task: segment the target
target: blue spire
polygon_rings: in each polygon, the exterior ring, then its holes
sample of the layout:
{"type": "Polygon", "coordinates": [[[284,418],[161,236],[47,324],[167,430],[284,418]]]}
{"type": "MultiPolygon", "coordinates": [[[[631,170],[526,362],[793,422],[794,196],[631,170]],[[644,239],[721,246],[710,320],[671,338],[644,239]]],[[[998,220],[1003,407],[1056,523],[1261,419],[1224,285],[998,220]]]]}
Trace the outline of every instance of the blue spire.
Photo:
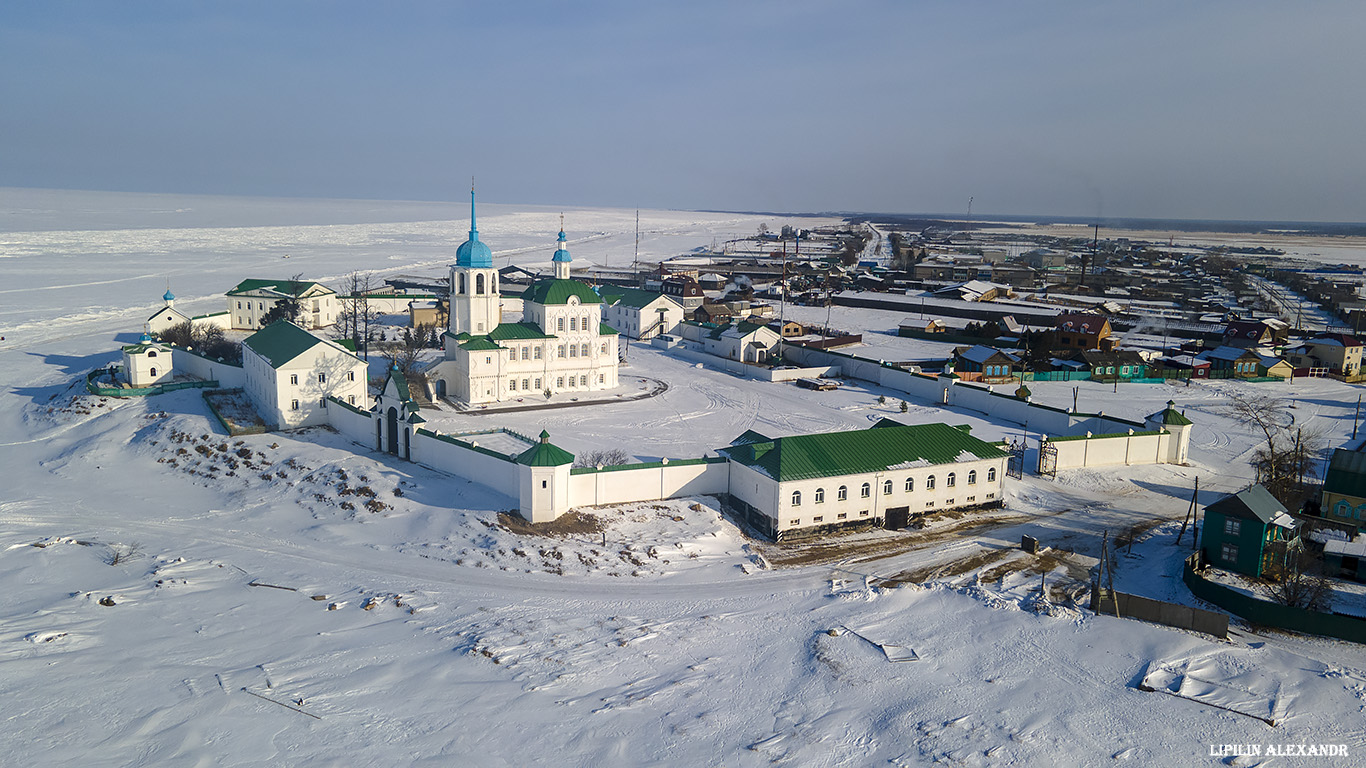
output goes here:
{"type": "Polygon", "coordinates": [[[489,268],[493,266],[491,249],[479,240],[475,219],[475,192],[472,184],[471,193],[471,227],[469,231],[469,239],[457,249],[457,267],[489,268]]]}

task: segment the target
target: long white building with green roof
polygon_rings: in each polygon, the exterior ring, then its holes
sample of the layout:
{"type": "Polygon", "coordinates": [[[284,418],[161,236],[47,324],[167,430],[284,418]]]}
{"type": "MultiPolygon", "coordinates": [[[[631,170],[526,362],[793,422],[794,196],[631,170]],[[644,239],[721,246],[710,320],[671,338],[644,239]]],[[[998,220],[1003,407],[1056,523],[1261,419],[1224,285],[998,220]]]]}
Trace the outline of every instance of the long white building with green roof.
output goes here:
{"type": "Polygon", "coordinates": [[[444,337],[445,358],[428,372],[437,394],[470,404],[487,404],[550,394],[609,390],[618,387],[618,332],[602,322],[602,300],[591,287],[570,277],[570,258],[564,231],[559,232],[558,246],[553,257],[554,277],[534,283],[523,296],[523,315],[520,322],[503,323],[497,271],[493,267],[491,249],[479,240],[475,222],[472,192],[471,227],[468,240],[457,250],[457,262],[451,269],[451,304],[448,329],[444,337]]]}
{"type": "Polygon", "coordinates": [[[728,489],[732,504],[743,511],[752,525],[777,539],[796,531],[806,534],[860,522],[870,522],[892,528],[903,527],[917,516],[949,509],[1000,506],[1008,453],[999,446],[971,436],[966,428],[939,423],[904,425],[885,418],[871,429],[769,438],[750,430],[720,452],[730,463],[728,489]]]}

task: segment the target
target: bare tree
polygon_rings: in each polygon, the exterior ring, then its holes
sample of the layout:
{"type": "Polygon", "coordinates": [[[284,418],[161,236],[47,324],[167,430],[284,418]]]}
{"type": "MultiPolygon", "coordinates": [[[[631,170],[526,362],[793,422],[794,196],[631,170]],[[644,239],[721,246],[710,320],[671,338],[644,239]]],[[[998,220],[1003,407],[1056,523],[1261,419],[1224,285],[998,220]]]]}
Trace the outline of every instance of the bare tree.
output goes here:
{"type": "Polygon", "coordinates": [[[352,272],[344,280],[337,326],[337,338],[350,339],[356,350],[364,359],[368,360],[368,349],[372,326],[378,319],[378,310],[370,306],[369,295],[372,290],[372,277],[370,273],[352,272]]]}
{"type": "Polygon", "coordinates": [[[1323,572],[1322,561],[1306,550],[1298,541],[1288,543],[1276,542],[1270,549],[1269,561],[1263,573],[1270,581],[1261,588],[1270,600],[1282,605],[1316,611],[1325,611],[1329,609],[1333,592],[1331,582],[1323,572]]]}
{"type": "Polygon", "coordinates": [[[631,456],[621,449],[600,449],[575,457],[574,467],[586,467],[609,466],[626,464],[630,462],[631,456]]]}
{"type": "Polygon", "coordinates": [[[1261,433],[1263,441],[1254,452],[1250,462],[1256,473],[1256,479],[1278,500],[1290,508],[1296,508],[1307,483],[1317,477],[1321,455],[1327,444],[1322,431],[1295,425],[1290,403],[1282,398],[1260,393],[1231,393],[1228,409],[1229,415],[1261,433]]]}
{"type": "Polygon", "coordinates": [[[223,329],[217,326],[203,323],[197,325],[188,320],[166,328],[159,335],[161,342],[198,352],[207,357],[218,358],[230,363],[241,363],[241,344],[226,338],[223,329]]]}
{"type": "Polygon", "coordinates": [[[417,364],[420,360],[420,353],[426,346],[426,342],[431,337],[432,325],[423,324],[414,329],[405,329],[401,342],[384,344],[384,355],[390,366],[398,369],[408,378],[418,374],[417,364]]]}

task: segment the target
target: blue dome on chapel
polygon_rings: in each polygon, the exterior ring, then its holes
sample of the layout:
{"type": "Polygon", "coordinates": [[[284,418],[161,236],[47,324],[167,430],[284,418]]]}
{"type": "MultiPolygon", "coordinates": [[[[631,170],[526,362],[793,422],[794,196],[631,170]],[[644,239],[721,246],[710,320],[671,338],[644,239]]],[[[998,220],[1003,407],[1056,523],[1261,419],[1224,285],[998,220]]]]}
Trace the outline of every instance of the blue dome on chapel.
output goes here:
{"type": "Polygon", "coordinates": [[[172,301],[176,298],[172,292],[168,289],[163,296],[163,301],[172,301]]]}
{"type": "Polygon", "coordinates": [[[571,262],[572,258],[567,248],[567,242],[565,232],[561,230],[558,236],[558,246],[552,258],[552,262],[571,262]]]}
{"type": "Polygon", "coordinates": [[[469,231],[469,239],[460,246],[457,251],[457,266],[462,267],[489,268],[493,266],[493,256],[490,248],[479,240],[475,220],[475,205],[474,190],[471,189],[471,227],[469,231]]]}

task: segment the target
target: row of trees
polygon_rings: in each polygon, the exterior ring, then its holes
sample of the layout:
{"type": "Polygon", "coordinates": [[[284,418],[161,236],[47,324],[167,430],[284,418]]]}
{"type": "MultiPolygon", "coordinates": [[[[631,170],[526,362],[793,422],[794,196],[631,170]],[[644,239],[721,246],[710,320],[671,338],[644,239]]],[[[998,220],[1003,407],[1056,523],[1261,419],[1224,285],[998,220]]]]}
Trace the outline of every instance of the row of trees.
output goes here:
{"type": "Polygon", "coordinates": [[[164,343],[187,349],[191,349],[208,357],[222,359],[225,363],[240,364],[242,359],[241,344],[227,339],[221,327],[204,324],[196,326],[188,320],[165,329],[159,335],[160,340],[164,343]]]}

